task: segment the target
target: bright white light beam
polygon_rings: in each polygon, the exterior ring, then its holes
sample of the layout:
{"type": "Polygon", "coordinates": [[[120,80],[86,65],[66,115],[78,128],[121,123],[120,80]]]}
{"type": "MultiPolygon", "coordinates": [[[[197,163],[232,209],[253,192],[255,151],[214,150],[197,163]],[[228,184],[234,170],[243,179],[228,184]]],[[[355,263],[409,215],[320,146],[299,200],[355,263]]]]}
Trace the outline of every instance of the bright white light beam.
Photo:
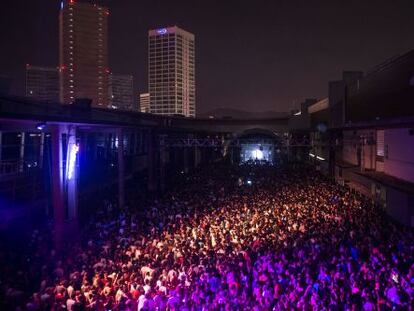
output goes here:
{"type": "Polygon", "coordinates": [[[70,180],[73,178],[75,168],[76,160],[77,153],[79,152],[79,145],[75,144],[72,144],[70,147],[68,156],[68,160],[67,179],[70,180]]]}

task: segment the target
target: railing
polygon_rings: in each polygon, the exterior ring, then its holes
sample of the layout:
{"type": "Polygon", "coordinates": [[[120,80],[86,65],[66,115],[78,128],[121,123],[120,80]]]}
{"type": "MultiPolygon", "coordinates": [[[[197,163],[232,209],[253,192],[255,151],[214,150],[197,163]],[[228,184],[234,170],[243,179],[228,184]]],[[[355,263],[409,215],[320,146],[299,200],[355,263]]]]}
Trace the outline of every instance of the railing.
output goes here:
{"type": "Polygon", "coordinates": [[[4,161],[0,161],[0,176],[10,176],[28,172],[29,171],[31,171],[36,170],[40,168],[39,164],[37,161],[33,161],[9,160],[2,160],[4,161]]]}
{"type": "Polygon", "coordinates": [[[20,167],[21,169],[23,163],[20,161],[0,161],[0,176],[10,175],[14,175],[18,173],[19,173],[20,167]]]}

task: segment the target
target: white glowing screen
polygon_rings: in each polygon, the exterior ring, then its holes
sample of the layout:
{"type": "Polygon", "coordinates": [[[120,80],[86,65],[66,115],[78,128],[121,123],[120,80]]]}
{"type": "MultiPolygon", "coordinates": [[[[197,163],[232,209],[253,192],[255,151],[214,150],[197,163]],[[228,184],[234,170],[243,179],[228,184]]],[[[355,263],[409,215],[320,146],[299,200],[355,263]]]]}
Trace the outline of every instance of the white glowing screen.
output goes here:
{"type": "Polygon", "coordinates": [[[256,149],[252,151],[252,155],[253,159],[255,159],[262,160],[263,158],[263,153],[260,149],[256,149]]]}

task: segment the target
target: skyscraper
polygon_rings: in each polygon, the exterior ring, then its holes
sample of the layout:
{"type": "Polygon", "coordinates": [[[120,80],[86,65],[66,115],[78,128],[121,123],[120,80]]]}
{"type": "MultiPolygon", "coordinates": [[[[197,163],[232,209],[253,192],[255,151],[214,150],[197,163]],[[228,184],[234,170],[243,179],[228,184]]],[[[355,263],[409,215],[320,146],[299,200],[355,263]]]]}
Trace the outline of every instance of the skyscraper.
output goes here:
{"type": "Polygon", "coordinates": [[[26,96],[34,98],[43,101],[59,103],[59,72],[58,68],[52,67],[40,67],[36,66],[26,65],[26,96]]]}
{"type": "Polygon", "coordinates": [[[134,107],[133,86],[133,75],[123,75],[109,74],[109,105],[111,108],[125,110],[133,110],[138,111],[138,107],[134,107]]]}
{"type": "Polygon", "coordinates": [[[150,106],[150,112],[155,114],[170,115],[178,114],[190,117],[195,117],[195,40],[194,35],[176,26],[149,31],[149,80],[150,106]]]}
{"type": "Polygon", "coordinates": [[[150,111],[150,93],[141,93],[140,96],[139,100],[140,104],[140,112],[145,113],[149,113],[150,111]]]}
{"type": "Polygon", "coordinates": [[[60,80],[60,99],[62,103],[72,103],[77,98],[88,98],[92,99],[92,105],[100,107],[108,107],[108,77],[109,71],[108,67],[107,38],[107,23],[109,12],[107,8],[96,5],[69,0],[61,3],[60,20],[60,69],[61,73],[60,80]]]}

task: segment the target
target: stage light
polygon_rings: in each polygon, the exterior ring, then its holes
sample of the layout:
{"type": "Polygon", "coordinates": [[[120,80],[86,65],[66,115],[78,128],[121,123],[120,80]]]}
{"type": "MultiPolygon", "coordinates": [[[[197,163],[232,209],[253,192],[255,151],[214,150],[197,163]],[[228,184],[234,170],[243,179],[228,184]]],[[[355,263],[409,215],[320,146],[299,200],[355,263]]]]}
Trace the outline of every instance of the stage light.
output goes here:
{"type": "Polygon", "coordinates": [[[36,125],[37,130],[43,131],[46,127],[46,123],[40,123],[36,125]]]}
{"type": "Polygon", "coordinates": [[[263,153],[260,149],[256,149],[252,151],[252,156],[254,159],[261,160],[263,159],[263,153]]]}
{"type": "Polygon", "coordinates": [[[315,155],[313,153],[309,153],[309,157],[310,156],[314,158],[315,158],[315,155]]]}
{"type": "Polygon", "coordinates": [[[325,161],[325,158],[319,156],[316,157],[318,160],[325,161]]]}
{"type": "Polygon", "coordinates": [[[67,175],[67,179],[70,180],[73,178],[75,169],[76,159],[77,154],[79,151],[79,145],[75,144],[72,144],[69,149],[68,158],[67,175]]]}
{"type": "Polygon", "coordinates": [[[252,185],[252,181],[251,180],[247,180],[247,184],[250,185],[252,185]]]}

